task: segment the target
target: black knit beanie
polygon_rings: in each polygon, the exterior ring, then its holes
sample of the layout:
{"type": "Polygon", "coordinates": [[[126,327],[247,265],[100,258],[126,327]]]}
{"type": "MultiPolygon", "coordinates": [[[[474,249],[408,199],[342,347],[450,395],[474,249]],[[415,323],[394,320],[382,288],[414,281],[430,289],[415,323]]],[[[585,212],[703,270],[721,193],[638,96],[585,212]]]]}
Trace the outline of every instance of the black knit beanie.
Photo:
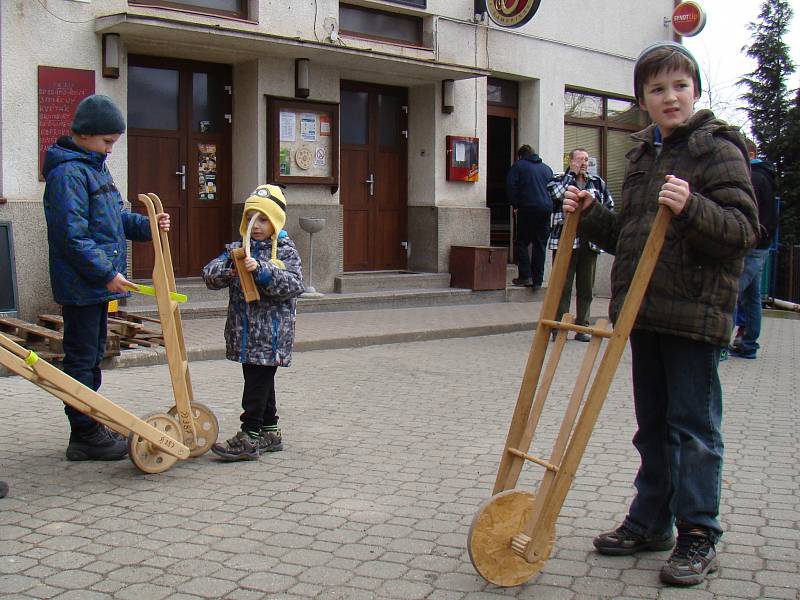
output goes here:
{"type": "Polygon", "coordinates": [[[126,128],[125,120],[121,112],[110,97],[103,95],[92,95],[83,99],[78,105],[75,112],[71,128],[75,133],[89,135],[115,134],[124,132],[126,128]]]}

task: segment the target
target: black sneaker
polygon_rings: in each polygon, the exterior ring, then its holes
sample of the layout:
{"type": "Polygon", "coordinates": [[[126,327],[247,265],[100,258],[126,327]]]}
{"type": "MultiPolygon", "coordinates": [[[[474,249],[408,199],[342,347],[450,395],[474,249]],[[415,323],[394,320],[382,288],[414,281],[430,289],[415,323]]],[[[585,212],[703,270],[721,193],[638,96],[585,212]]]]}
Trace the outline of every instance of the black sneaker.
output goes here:
{"type": "Polygon", "coordinates": [[[239,431],[236,435],[225,442],[224,444],[216,443],[212,445],[211,451],[225,461],[250,460],[257,460],[259,457],[259,451],[258,447],[260,435],[253,433],[239,431]]]}
{"type": "Polygon", "coordinates": [[[72,432],[66,452],[66,458],[70,461],[85,461],[89,460],[106,461],[120,460],[126,457],[128,453],[128,447],[127,440],[113,432],[103,425],[98,425],[95,429],[88,432],[72,432]]]}
{"type": "Polygon", "coordinates": [[[281,451],[283,449],[282,442],[282,435],[280,429],[274,430],[268,430],[261,428],[258,444],[258,448],[260,453],[281,451]]]}
{"type": "Polygon", "coordinates": [[[615,530],[598,535],[592,542],[599,553],[606,555],[617,556],[632,555],[641,551],[660,551],[672,549],[676,540],[671,533],[664,536],[653,537],[637,534],[623,524],[615,530]]]}
{"type": "Polygon", "coordinates": [[[3,481],[0,481],[0,498],[4,498],[8,493],[9,489],[9,487],[7,483],[3,481]]]}
{"type": "Polygon", "coordinates": [[[512,281],[512,285],[519,287],[533,287],[532,278],[513,278],[512,281]]]}
{"type": "Polygon", "coordinates": [[[672,554],[660,571],[660,580],[666,584],[685,586],[690,586],[702,583],[708,574],[718,570],[719,564],[714,544],[709,537],[707,531],[701,528],[679,531],[677,544],[672,554]]]}

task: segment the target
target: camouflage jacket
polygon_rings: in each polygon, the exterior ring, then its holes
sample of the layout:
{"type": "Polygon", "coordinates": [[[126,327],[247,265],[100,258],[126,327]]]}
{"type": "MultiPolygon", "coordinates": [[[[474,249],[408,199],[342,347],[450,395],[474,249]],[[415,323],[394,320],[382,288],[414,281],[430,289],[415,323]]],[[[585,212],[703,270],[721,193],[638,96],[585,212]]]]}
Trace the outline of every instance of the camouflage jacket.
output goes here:
{"type": "Polygon", "coordinates": [[[672,218],[661,253],[635,324],[636,328],[675,335],[726,346],[731,336],[732,318],[744,256],[756,244],[759,228],[757,208],[750,179],[749,164],[743,139],[737,129],[715,118],[710,110],[700,110],[664,140],[659,153],[655,124],[633,135],[635,145],[629,152],[621,200],[613,213],[595,203],[586,210],[579,225],[579,233],[616,257],[611,272],[612,298],[609,307],[611,320],[615,321],[620,311],[658,208],[657,198],[666,175],[672,174],[689,183],[691,194],[682,212],[672,218]]]}
{"type": "Polygon", "coordinates": [[[208,289],[229,288],[229,302],[225,328],[226,356],[229,360],[247,364],[274,366],[290,366],[294,342],[297,298],[304,290],[300,258],[294,244],[283,230],[279,235],[277,257],[285,263],[285,269],[280,269],[269,263],[271,255],[271,240],[261,241],[251,240],[251,256],[260,263],[253,276],[262,299],[249,303],[245,302],[243,292],[230,255],[232,249],[241,247],[241,242],[235,242],[227,246],[224,252],[205,266],[202,275],[208,289]]]}

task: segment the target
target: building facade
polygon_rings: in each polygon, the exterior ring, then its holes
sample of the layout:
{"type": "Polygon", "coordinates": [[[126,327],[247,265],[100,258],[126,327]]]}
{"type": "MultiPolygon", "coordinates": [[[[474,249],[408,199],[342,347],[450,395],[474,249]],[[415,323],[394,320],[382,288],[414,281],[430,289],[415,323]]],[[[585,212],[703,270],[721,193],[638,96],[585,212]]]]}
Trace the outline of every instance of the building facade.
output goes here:
{"type": "MultiPolygon", "coordinates": [[[[632,100],[632,69],[639,52],[652,42],[672,38],[668,25],[674,0],[552,2],[537,0],[493,0],[487,9],[481,0],[45,0],[0,2],[0,224],[5,224],[7,267],[0,266],[0,285],[8,289],[21,317],[30,318],[53,308],[49,289],[40,154],[69,123],[71,107],[90,92],[111,95],[127,117],[128,129],[109,158],[109,168],[135,211],[137,194],[155,192],[172,216],[171,246],[176,277],[197,277],[203,265],[237,235],[243,200],[259,183],[285,183],[288,206],[287,230],[307,260],[310,236],[298,225],[301,217],[325,218],[325,227],[314,235],[314,287],[331,292],[337,273],[378,270],[447,272],[451,245],[508,245],[513,232],[503,182],[517,146],[530,143],[556,172],[563,168],[565,152],[578,145],[588,149],[596,169],[618,192],[629,133],[642,127],[642,116],[632,100]],[[527,23],[509,28],[519,11],[527,11],[527,23]]],[[[132,278],[150,278],[152,253],[147,244],[133,244],[130,263],[132,278]]]]}

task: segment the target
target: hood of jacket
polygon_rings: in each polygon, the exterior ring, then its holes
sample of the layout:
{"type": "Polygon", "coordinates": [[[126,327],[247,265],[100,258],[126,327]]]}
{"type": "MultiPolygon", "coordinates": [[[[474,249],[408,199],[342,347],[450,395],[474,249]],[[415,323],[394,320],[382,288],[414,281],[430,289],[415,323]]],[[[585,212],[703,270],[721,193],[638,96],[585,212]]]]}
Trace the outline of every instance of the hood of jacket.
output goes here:
{"type": "MultiPolygon", "coordinates": [[[[695,159],[715,149],[714,136],[724,138],[736,145],[748,163],[749,156],[744,139],[739,129],[715,117],[712,111],[707,109],[701,109],[693,114],[684,124],[674,129],[670,136],[662,141],[663,145],[670,145],[686,140],[688,151],[695,159]]],[[[640,143],[629,151],[626,156],[630,161],[636,162],[643,152],[654,149],[660,137],[657,124],[653,123],[643,130],[631,135],[632,139],[640,143]]]]}
{"type": "Polygon", "coordinates": [[[774,182],[776,175],[776,168],[771,163],[764,161],[760,159],[752,159],[751,162],[751,170],[760,172],[774,182]]]}
{"type": "Polygon", "coordinates": [[[521,160],[524,160],[535,164],[538,163],[542,163],[542,159],[539,155],[534,153],[532,155],[521,158],[521,160]]]}
{"type": "Polygon", "coordinates": [[[43,176],[47,178],[48,174],[60,165],[72,161],[80,161],[86,163],[99,171],[103,170],[107,155],[103,153],[88,151],[77,145],[70,136],[62,136],[47,150],[42,171],[43,176]]]}

